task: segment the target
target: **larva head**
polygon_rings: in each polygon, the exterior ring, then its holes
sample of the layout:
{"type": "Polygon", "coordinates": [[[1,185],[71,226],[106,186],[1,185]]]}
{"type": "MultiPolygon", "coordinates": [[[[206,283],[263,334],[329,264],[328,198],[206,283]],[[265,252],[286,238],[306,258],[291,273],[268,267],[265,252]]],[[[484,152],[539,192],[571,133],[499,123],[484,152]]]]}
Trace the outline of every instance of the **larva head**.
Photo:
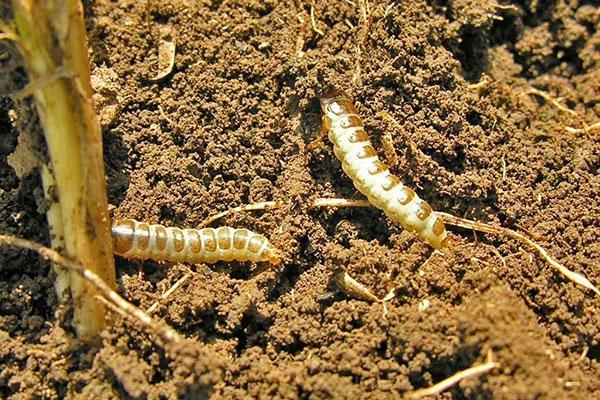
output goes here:
{"type": "Polygon", "coordinates": [[[327,106],[334,102],[344,99],[348,98],[347,94],[340,90],[332,86],[328,86],[322,93],[320,97],[320,101],[321,107],[323,112],[327,112],[327,106]]]}
{"type": "Polygon", "coordinates": [[[328,87],[323,93],[320,98],[320,102],[322,111],[325,116],[331,119],[336,119],[346,114],[354,114],[358,115],[358,111],[351,101],[348,95],[344,92],[333,87],[328,87]]]}
{"type": "Polygon", "coordinates": [[[348,98],[348,96],[342,91],[332,86],[328,86],[322,93],[320,99],[321,105],[323,106],[330,103],[335,100],[337,99],[344,98],[348,98]]]}

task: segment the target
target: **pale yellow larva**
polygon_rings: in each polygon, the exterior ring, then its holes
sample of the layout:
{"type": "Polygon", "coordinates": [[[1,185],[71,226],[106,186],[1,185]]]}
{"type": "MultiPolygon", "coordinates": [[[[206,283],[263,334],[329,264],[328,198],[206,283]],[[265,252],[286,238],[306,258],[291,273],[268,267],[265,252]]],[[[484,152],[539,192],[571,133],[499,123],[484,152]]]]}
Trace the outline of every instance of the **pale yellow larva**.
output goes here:
{"type": "Polygon", "coordinates": [[[278,250],[270,244],[264,236],[245,229],[237,229],[229,227],[194,229],[184,229],[140,222],[131,219],[113,220],[112,231],[114,253],[127,258],[150,259],[157,261],[163,261],[197,263],[214,263],[218,261],[230,261],[234,260],[260,262],[264,261],[274,264],[280,264],[280,256],[278,250]]]}
{"type": "Polygon", "coordinates": [[[399,178],[389,172],[388,166],[381,162],[364,129],[364,125],[355,106],[346,94],[336,89],[330,89],[322,95],[320,101],[323,114],[323,129],[328,131],[328,137],[333,144],[336,157],[341,161],[343,170],[352,180],[356,188],[367,197],[374,206],[384,211],[389,218],[399,223],[406,229],[416,232],[419,238],[435,248],[443,248],[447,243],[447,232],[442,218],[423,200],[411,189],[404,186],[399,178]]]}

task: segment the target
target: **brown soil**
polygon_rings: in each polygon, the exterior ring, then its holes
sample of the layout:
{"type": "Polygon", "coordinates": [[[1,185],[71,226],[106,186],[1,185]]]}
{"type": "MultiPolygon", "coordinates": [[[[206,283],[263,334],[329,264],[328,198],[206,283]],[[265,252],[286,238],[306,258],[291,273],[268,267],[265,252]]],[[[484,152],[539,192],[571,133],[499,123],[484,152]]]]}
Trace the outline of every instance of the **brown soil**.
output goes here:
{"type": "MultiPolygon", "coordinates": [[[[390,132],[400,161],[392,170],[440,211],[526,230],[564,264],[600,285],[600,134],[569,134],[564,126],[582,127],[600,118],[600,7],[596,1],[517,1],[512,8],[496,6],[494,1],[459,0],[370,3],[371,18],[365,22],[359,7],[363,1],[316,1],[313,10],[318,33],[311,27],[310,1],[152,1],[149,16],[146,1],[96,1],[86,6],[97,103],[103,124],[110,199],[115,216],[192,227],[210,215],[241,204],[274,199],[294,205],[286,209],[233,215],[219,222],[264,233],[286,254],[281,270],[260,272],[241,263],[189,266],[194,273],[181,289],[162,302],[155,314],[203,348],[197,369],[183,368],[142,328],[111,314],[100,349],[79,345],[61,323],[66,309],[57,305],[48,265],[29,252],[0,248],[0,398],[193,398],[208,394],[218,398],[398,398],[484,360],[490,349],[501,367],[480,378],[465,381],[449,390],[442,398],[600,398],[600,299],[560,276],[529,249],[512,240],[451,228],[452,247],[440,256],[374,209],[309,209],[310,200],[319,197],[360,198],[327,144],[309,152],[305,145],[318,136],[320,117],[318,94],[326,84],[337,84],[352,95],[378,148],[384,132],[390,132]],[[346,297],[330,283],[333,271],[341,266],[380,297],[397,287],[386,320],[381,306],[346,297]],[[156,83],[159,41],[168,29],[177,44],[176,67],[168,77],[156,83]],[[538,96],[522,95],[530,86],[543,90],[579,115],[563,112],[538,96]],[[380,117],[386,111],[399,125],[380,117]],[[470,88],[485,77],[488,83],[470,88]]],[[[20,182],[5,161],[17,143],[9,112],[13,103],[4,99],[0,119],[0,230],[48,244],[45,217],[38,212],[39,179],[34,175],[20,182]]],[[[184,265],[118,260],[118,292],[135,304],[146,309],[188,271],[184,265]]]]}

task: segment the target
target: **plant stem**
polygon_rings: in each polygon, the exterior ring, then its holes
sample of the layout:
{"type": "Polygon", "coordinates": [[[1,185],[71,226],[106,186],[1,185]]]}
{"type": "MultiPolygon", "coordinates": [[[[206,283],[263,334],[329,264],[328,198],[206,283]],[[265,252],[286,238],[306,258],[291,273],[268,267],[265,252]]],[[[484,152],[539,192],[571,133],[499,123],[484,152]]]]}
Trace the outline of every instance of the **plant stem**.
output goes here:
{"type": "MultiPolygon", "coordinates": [[[[48,170],[43,172],[45,185],[50,186],[54,182],[54,198],[49,198],[52,212],[48,216],[51,234],[62,234],[64,238],[53,238],[53,245],[64,239],[64,252],[70,257],[85,265],[111,287],[115,288],[115,273],[107,205],[105,173],[103,162],[101,130],[93,107],[87,44],[81,2],[73,0],[12,0],[16,29],[17,45],[24,59],[37,110],[43,127],[49,157],[48,170]],[[58,208],[51,204],[58,201],[58,208]]],[[[64,287],[69,288],[74,307],[73,324],[79,337],[92,340],[104,325],[104,306],[95,300],[95,289],[84,282],[80,275],[57,268],[56,288],[62,298],[64,287]]]]}

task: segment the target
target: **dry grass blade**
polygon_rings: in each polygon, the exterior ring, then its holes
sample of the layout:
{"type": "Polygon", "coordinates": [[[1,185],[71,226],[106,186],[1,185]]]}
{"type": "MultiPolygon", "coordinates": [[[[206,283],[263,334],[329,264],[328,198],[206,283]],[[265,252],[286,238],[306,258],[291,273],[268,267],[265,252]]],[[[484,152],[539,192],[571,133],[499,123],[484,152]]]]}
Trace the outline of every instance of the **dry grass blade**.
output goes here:
{"type": "Polygon", "coordinates": [[[63,256],[51,249],[34,242],[9,235],[0,235],[0,244],[27,249],[37,252],[42,258],[51,261],[79,274],[88,282],[94,286],[102,296],[113,304],[120,311],[119,313],[131,319],[139,322],[148,328],[166,343],[179,343],[182,339],[179,334],[171,328],[154,320],[145,312],[128,302],[113,290],[95,273],[76,262],[63,256]]]}
{"type": "Polygon", "coordinates": [[[313,201],[312,207],[368,207],[372,207],[368,200],[359,199],[355,200],[351,199],[333,198],[318,198],[313,201]]]}
{"type": "Polygon", "coordinates": [[[465,370],[459,372],[428,388],[418,390],[410,394],[410,399],[419,399],[425,397],[439,394],[464,379],[481,375],[499,366],[499,363],[493,362],[491,352],[489,352],[485,363],[477,366],[471,367],[465,370]]]}

